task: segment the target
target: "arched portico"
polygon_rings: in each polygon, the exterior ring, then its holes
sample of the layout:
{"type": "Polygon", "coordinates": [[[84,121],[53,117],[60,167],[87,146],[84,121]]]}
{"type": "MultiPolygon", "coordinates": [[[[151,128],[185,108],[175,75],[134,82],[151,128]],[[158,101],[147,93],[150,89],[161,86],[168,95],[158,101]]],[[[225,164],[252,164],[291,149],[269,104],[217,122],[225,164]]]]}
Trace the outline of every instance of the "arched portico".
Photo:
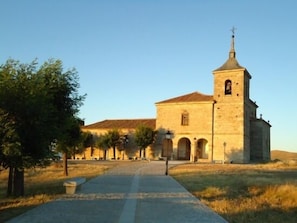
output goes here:
{"type": "Polygon", "coordinates": [[[191,143],[189,139],[187,138],[182,138],[178,141],[177,158],[179,160],[190,160],[191,150],[191,143]]]}
{"type": "Polygon", "coordinates": [[[209,158],[209,154],[208,141],[206,139],[202,138],[198,140],[197,141],[196,152],[195,156],[199,159],[199,158],[202,159],[207,159],[209,158]]]}

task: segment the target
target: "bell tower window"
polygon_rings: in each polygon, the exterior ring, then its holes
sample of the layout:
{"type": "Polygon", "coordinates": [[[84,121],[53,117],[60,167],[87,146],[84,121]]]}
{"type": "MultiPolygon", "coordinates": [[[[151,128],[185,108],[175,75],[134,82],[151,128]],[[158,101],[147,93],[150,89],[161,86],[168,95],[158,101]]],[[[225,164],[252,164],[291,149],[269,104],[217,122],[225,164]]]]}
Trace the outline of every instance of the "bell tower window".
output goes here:
{"type": "Polygon", "coordinates": [[[232,84],[231,80],[226,80],[225,83],[225,95],[231,95],[232,93],[232,84]]]}

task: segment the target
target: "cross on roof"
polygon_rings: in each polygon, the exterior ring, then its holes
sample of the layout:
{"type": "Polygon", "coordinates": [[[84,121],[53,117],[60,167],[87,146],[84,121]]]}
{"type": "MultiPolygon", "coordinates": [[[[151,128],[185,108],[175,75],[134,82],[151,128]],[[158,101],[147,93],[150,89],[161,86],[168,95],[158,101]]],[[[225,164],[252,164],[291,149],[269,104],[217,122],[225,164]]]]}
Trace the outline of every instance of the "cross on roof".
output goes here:
{"type": "Polygon", "coordinates": [[[236,28],[233,26],[231,30],[233,36],[234,36],[236,28]]]}

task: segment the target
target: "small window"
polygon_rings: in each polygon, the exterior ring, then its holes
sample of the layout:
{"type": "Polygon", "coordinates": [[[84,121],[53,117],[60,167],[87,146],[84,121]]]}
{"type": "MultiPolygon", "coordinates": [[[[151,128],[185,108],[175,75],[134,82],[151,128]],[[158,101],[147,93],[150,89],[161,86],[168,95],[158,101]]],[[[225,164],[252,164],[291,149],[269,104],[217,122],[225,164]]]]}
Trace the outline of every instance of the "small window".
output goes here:
{"type": "Polygon", "coordinates": [[[225,95],[231,95],[232,93],[232,84],[231,80],[226,80],[225,83],[225,95]]]}
{"type": "Polygon", "coordinates": [[[188,125],[189,125],[189,114],[187,112],[183,112],[185,113],[182,113],[181,118],[181,125],[185,126],[188,125]]]}

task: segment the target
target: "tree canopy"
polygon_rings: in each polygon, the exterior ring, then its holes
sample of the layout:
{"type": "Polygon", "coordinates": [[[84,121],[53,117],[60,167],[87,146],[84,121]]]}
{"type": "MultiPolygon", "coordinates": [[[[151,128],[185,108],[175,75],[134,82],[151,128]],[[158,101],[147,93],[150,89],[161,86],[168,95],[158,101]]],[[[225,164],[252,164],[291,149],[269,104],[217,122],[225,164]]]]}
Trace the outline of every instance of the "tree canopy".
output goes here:
{"type": "Polygon", "coordinates": [[[98,141],[97,139],[97,144],[99,148],[103,148],[105,150],[104,159],[106,159],[106,149],[113,148],[113,159],[116,159],[116,147],[120,145],[122,142],[120,133],[118,129],[110,129],[112,130],[108,130],[105,134],[99,136],[98,141]]]}
{"type": "Polygon", "coordinates": [[[28,64],[23,64],[15,60],[9,59],[5,64],[0,66],[0,163],[2,167],[10,169],[12,176],[17,178],[13,180],[14,188],[8,188],[8,194],[12,192],[15,195],[23,195],[23,169],[38,165],[43,165],[46,160],[49,153],[49,145],[54,140],[63,140],[69,133],[65,130],[69,129],[69,120],[75,119],[85,96],[80,96],[78,92],[79,85],[77,73],[74,68],[63,73],[63,68],[62,61],[51,59],[47,61],[39,67],[36,60],[28,64]]]}
{"type": "Polygon", "coordinates": [[[144,153],[144,159],[146,156],[145,151],[147,147],[153,143],[155,139],[156,131],[153,129],[144,125],[141,125],[137,127],[135,133],[135,142],[139,148],[140,156],[141,158],[142,156],[141,152],[143,149],[144,153]]]}

